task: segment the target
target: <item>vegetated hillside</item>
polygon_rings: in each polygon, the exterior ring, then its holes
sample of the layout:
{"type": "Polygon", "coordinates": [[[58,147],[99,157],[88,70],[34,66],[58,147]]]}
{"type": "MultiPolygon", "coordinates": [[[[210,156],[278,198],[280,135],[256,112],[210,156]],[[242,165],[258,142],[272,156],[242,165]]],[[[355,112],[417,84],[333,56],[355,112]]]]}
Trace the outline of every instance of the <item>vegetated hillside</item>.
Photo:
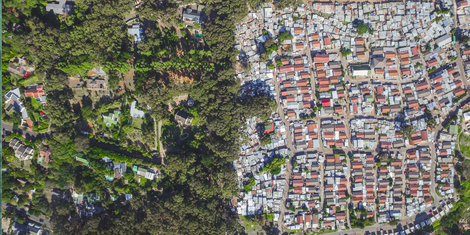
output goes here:
{"type": "MultiPolygon", "coordinates": [[[[272,102],[266,97],[255,97],[242,101],[235,98],[239,90],[239,84],[234,78],[235,73],[233,67],[238,52],[232,47],[234,43],[234,22],[246,16],[248,10],[247,1],[204,1],[210,21],[202,25],[204,44],[193,40],[186,29],[178,29],[177,4],[170,1],[158,2],[146,0],[136,14],[150,25],[145,32],[146,38],[133,48],[124,20],[134,8],[134,1],[77,0],[74,12],[68,16],[58,16],[45,10],[46,2],[22,1],[4,2],[2,27],[8,31],[3,36],[3,67],[7,68],[9,59],[22,56],[35,63],[37,80],[44,83],[48,96],[48,104],[45,110],[51,122],[52,138],[43,141],[51,148],[53,161],[45,169],[33,161],[28,172],[9,163],[15,161],[10,148],[4,148],[4,166],[8,166],[9,171],[3,175],[4,197],[11,199],[15,195],[23,195],[34,187],[37,191],[30,205],[26,197],[22,196],[20,206],[29,206],[31,213],[44,214],[51,218],[52,230],[57,234],[221,234],[242,229],[231,214],[227,206],[231,196],[236,195],[238,185],[237,178],[229,162],[236,159],[239,146],[239,128],[244,118],[267,115],[272,102]],[[183,93],[189,94],[197,102],[199,123],[204,132],[197,145],[182,145],[179,152],[166,154],[166,164],[163,168],[144,156],[150,155],[147,149],[133,148],[122,148],[120,141],[105,142],[97,135],[87,138],[77,133],[82,122],[101,117],[94,112],[113,103],[100,99],[92,110],[86,105],[71,105],[70,100],[74,99],[74,93],[68,86],[68,76],[82,76],[96,66],[101,66],[109,76],[110,89],[116,89],[121,76],[135,66],[135,92],[127,91],[126,96],[132,96],[151,107],[150,115],[158,121],[172,118],[166,107],[171,98],[183,93]],[[122,161],[147,166],[156,166],[163,169],[164,175],[158,185],[137,183],[131,174],[123,175],[128,184],[119,181],[107,182],[102,175],[111,174],[99,159],[105,156],[122,161]],[[72,187],[79,192],[98,191],[102,199],[102,207],[108,211],[86,220],[78,216],[72,202],[64,201],[49,203],[44,194],[51,188],[67,189],[72,187]],[[134,198],[125,204],[109,201],[109,190],[115,193],[132,193],[134,198]],[[79,165],[74,159],[77,152],[82,152],[88,156],[90,168],[79,165]],[[17,178],[27,178],[25,186],[17,182],[17,178]],[[163,193],[151,188],[163,188],[163,193]]],[[[3,70],[3,92],[19,85],[16,78],[3,70]]],[[[124,123],[120,123],[115,138],[125,138],[124,123]]],[[[258,6],[262,1],[250,0],[250,6],[258,6]]],[[[121,100],[125,106],[125,97],[117,96],[109,98],[121,100]]],[[[27,144],[39,147],[41,140],[27,144]]]]}

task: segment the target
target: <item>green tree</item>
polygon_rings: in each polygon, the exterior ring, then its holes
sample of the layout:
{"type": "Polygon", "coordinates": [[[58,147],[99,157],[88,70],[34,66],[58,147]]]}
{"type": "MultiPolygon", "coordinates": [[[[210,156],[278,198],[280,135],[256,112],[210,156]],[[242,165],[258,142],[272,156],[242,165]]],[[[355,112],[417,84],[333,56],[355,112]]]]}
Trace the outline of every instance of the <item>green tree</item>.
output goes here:
{"type": "Polygon", "coordinates": [[[400,133],[405,137],[408,139],[411,139],[412,134],[416,133],[415,132],[415,130],[413,126],[409,125],[405,125],[401,127],[400,133]]]}
{"type": "Polygon", "coordinates": [[[15,154],[13,150],[14,149],[12,149],[6,145],[2,147],[2,153],[3,159],[7,161],[7,162],[11,162],[15,160],[16,159],[15,154]]]}
{"type": "Polygon", "coordinates": [[[367,33],[369,29],[367,25],[362,23],[358,25],[357,28],[357,33],[361,35],[367,33]]]}
{"type": "Polygon", "coordinates": [[[271,143],[272,142],[270,136],[271,135],[266,134],[264,136],[263,134],[260,138],[260,144],[264,146],[265,145],[267,145],[271,143]]]}

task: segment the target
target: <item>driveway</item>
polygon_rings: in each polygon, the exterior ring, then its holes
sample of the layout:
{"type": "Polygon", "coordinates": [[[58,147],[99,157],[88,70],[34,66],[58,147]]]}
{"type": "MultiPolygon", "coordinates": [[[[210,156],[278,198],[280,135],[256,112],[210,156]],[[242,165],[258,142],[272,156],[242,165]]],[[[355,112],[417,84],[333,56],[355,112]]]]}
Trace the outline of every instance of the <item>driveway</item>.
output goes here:
{"type": "Polygon", "coordinates": [[[28,139],[33,140],[48,138],[50,138],[52,133],[51,131],[40,133],[36,133],[19,129],[13,129],[13,125],[6,123],[2,123],[2,134],[5,135],[8,131],[8,133],[12,133],[14,132],[20,134],[24,136],[28,139]]]}

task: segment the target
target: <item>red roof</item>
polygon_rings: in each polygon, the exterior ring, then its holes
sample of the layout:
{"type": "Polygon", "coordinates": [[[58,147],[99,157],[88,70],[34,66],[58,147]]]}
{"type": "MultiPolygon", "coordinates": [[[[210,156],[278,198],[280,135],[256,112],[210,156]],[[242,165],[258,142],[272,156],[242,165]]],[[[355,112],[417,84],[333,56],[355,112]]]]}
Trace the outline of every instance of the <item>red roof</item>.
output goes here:
{"type": "Polygon", "coordinates": [[[337,106],[334,108],[334,112],[337,113],[343,113],[343,108],[341,106],[337,106]]]}
{"type": "Polygon", "coordinates": [[[334,133],[330,132],[325,132],[323,133],[324,135],[325,140],[326,139],[330,139],[334,138],[334,133]]]}
{"type": "Polygon", "coordinates": [[[408,68],[403,68],[402,70],[402,74],[405,75],[410,75],[411,74],[411,70],[408,68]]]}
{"type": "Polygon", "coordinates": [[[329,83],[329,79],[325,77],[320,77],[322,78],[318,78],[318,81],[319,85],[328,85],[329,83]]]}
{"type": "Polygon", "coordinates": [[[438,64],[438,63],[437,59],[434,58],[428,61],[428,66],[433,67],[433,66],[437,66],[438,64]]]}
{"type": "Polygon", "coordinates": [[[324,63],[329,62],[329,56],[328,54],[325,54],[321,55],[316,55],[314,58],[314,63],[324,63]]]}
{"type": "Polygon", "coordinates": [[[294,65],[294,71],[303,71],[305,69],[305,65],[299,64],[301,65],[294,65]]]}
{"type": "Polygon", "coordinates": [[[320,41],[314,41],[313,40],[312,45],[314,48],[317,47],[321,47],[321,45],[320,41]]]}
{"type": "Polygon", "coordinates": [[[308,85],[308,81],[304,79],[297,81],[297,86],[307,86],[308,85]]]}
{"type": "Polygon", "coordinates": [[[337,124],[335,127],[335,131],[345,131],[345,125],[343,124],[337,124]]]}
{"type": "Polygon", "coordinates": [[[458,97],[464,94],[465,94],[465,90],[460,87],[459,87],[455,89],[454,92],[456,97],[458,97]]]}
{"type": "Polygon", "coordinates": [[[386,101],[385,96],[381,95],[377,95],[376,98],[377,98],[377,102],[381,103],[386,101]]]}
{"type": "Polygon", "coordinates": [[[398,69],[390,69],[388,70],[389,76],[398,76],[399,74],[397,70],[398,69]]]}
{"type": "Polygon", "coordinates": [[[292,65],[285,65],[281,67],[280,68],[280,72],[282,73],[294,71],[294,66],[292,65]]]}
{"type": "Polygon", "coordinates": [[[418,47],[416,47],[418,46],[414,47],[411,49],[412,51],[413,56],[418,54],[418,47]]]}
{"type": "Polygon", "coordinates": [[[333,71],[333,75],[336,76],[342,75],[342,70],[340,69],[334,69],[333,71]]]}
{"type": "Polygon", "coordinates": [[[343,212],[338,212],[340,213],[336,213],[336,219],[339,220],[344,220],[346,218],[346,214],[343,212]]]}
{"type": "Polygon", "coordinates": [[[400,58],[401,58],[409,57],[409,52],[407,51],[403,52],[400,52],[399,54],[400,58]]]}
{"type": "Polygon", "coordinates": [[[416,87],[417,91],[419,91],[427,88],[428,86],[428,84],[425,80],[424,82],[417,84],[416,87]]]}
{"type": "Polygon", "coordinates": [[[31,86],[27,87],[26,91],[25,92],[25,96],[28,97],[40,98],[41,96],[45,95],[45,91],[43,89],[43,85],[37,85],[35,86],[31,86]]]}
{"type": "Polygon", "coordinates": [[[393,52],[385,52],[385,58],[395,58],[396,54],[393,52]]]}
{"type": "Polygon", "coordinates": [[[384,90],[383,86],[378,86],[377,89],[377,93],[378,95],[382,95],[382,94],[384,90]]]}
{"type": "Polygon", "coordinates": [[[303,28],[294,28],[294,33],[297,34],[302,33],[303,32],[303,28]]]}
{"type": "Polygon", "coordinates": [[[410,94],[414,92],[413,91],[410,87],[405,87],[404,90],[405,95],[406,94],[410,94]]]}
{"type": "Polygon", "coordinates": [[[439,82],[443,80],[443,76],[441,75],[439,75],[437,76],[432,79],[434,83],[435,83],[439,82]]]}
{"type": "Polygon", "coordinates": [[[322,106],[325,107],[330,107],[330,99],[322,99],[321,102],[322,102],[322,106]]]}
{"type": "Polygon", "coordinates": [[[423,141],[427,141],[428,140],[428,136],[427,131],[421,131],[421,136],[423,141]]]}
{"type": "Polygon", "coordinates": [[[339,91],[337,92],[338,98],[343,97],[344,99],[345,95],[345,92],[343,91],[339,91]]]}
{"type": "Polygon", "coordinates": [[[320,85],[319,87],[319,91],[323,92],[324,91],[329,91],[330,90],[329,85],[320,85]]]}
{"type": "Polygon", "coordinates": [[[413,100],[408,102],[408,106],[411,108],[414,108],[419,106],[419,104],[417,100],[413,100]]]}

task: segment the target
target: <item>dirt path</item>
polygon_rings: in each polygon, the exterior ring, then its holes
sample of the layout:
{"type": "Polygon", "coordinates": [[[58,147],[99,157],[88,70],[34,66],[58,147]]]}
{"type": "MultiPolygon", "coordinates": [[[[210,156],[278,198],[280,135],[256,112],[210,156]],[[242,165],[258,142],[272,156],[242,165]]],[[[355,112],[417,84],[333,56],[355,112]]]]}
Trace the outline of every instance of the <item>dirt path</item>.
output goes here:
{"type": "Polygon", "coordinates": [[[295,154],[295,149],[293,145],[289,125],[290,127],[290,123],[286,119],[280,104],[280,96],[279,98],[280,90],[279,81],[277,78],[277,69],[274,78],[275,84],[275,88],[278,95],[276,98],[278,103],[278,112],[286,128],[287,147],[288,147],[290,151],[289,155],[290,159],[286,163],[286,168],[287,168],[285,180],[286,180],[286,184],[284,188],[282,198],[280,204],[280,208],[278,224],[278,229],[283,232],[284,216],[286,209],[286,200],[288,196],[290,176],[292,175],[292,168],[293,170],[292,164],[293,158],[295,154]]]}
{"type": "Polygon", "coordinates": [[[165,158],[165,153],[161,139],[162,127],[162,121],[159,121],[158,124],[158,133],[157,130],[155,121],[154,119],[155,127],[155,135],[156,137],[155,142],[155,146],[158,146],[159,150],[158,148],[162,161],[161,159],[161,164],[164,165],[165,165],[164,156],[165,158]]]}

